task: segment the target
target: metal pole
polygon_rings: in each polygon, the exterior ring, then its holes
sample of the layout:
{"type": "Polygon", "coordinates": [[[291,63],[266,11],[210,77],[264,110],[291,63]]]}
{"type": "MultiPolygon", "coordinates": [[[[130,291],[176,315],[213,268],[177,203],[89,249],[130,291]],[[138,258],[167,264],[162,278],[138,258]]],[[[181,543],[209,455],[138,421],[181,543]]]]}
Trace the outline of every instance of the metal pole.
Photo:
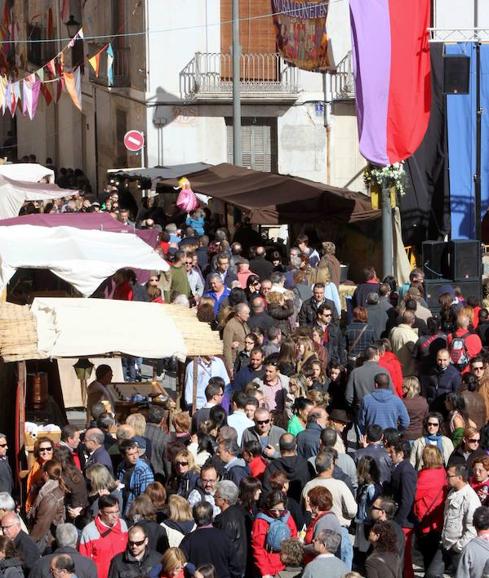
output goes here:
{"type": "Polygon", "coordinates": [[[239,20],[240,13],[239,8],[239,0],[232,0],[232,46],[233,68],[232,72],[233,86],[233,163],[236,165],[242,165],[241,132],[241,106],[240,83],[240,59],[241,51],[240,47],[239,20]]]}
{"type": "Polygon", "coordinates": [[[392,216],[392,212],[390,200],[390,191],[388,187],[384,186],[382,189],[382,221],[383,243],[383,273],[384,277],[393,274],[393,239],[392,216]]]}
{"type": "Polygon", "coordinates": [[[474,23],[476,30],[476,51],[475,55],[476,59],[476,75],[475,79],[476,97],[476,163],[474,179],[475,205],[475,239],[481,240],[481,174],[482,154],[481,149],[482,117],[483,111],[481,107],[481,73],[480,50],[480,41],[478,31],[479,16],[478,11],[478,0],[474,0],[474,23]]]}

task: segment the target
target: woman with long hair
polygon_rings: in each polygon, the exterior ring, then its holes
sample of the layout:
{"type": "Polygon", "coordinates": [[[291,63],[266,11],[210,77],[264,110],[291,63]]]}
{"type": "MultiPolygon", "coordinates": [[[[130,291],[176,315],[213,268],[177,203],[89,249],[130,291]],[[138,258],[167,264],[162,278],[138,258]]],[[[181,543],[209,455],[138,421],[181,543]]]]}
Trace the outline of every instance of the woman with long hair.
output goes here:
{"type": "Polygon", "coordinates": [[[306,336],[300,335],[295,339],[296,345],[296,372],[299,373],[303,370],[304,367],[310,365],[314,361],[319,361],[316,354],[313,344],[312,340],[306,336]]]}
{"type": "Polygon", "coordinates": [[[170,482],[170,486],[172,486],[176,494],[186,499],[187,499],[191,491],[195,489],[199,476],[199,471],[197,466],[196,466],[193,454],[186,448],[177,452],[172,463],[173,476],[170,482]]]}
{"type": "Polygon", "coordinates": [[[443,511],[448,490],[446,473],[442,454],[436,445],[426,445],[422,452],[422,468],[418,473],[416,490],[413,511],[418,521],[416,529],[417,534],[416,543],[423,557],[425,570],[427,570],[433,558],[440,540],[443,526],[443,511]]]}
{"type": "Polygon", "coordinates": [[[416,376],[408,376],[403,379],[402,387],[403,393],[403,402],[409,415],[410,421],[408,428],[403,433],[404,438],[408,440],[412,443],[423,434],[423,423],[429,411],[429,407],[426,398],[420,395],[421,387],[419,380],[416,376]]]}
{"type": "Polygon", "coordinates": [[[186,499],[178,495],[171,495],[168,500],[168,516],[161,524],[167,534],[170,547],[178,547],[182,541],[183,537],[195,529],[195,524],[190,505],[186,499]]]}
{"type": "Polygon", "coordinates": [[[291,538],[297,536],[297,528],[293,518],[286,508],[287,497],[284,493],[277,491],[272,491],[266,497],[260,510],[253,523],[251,535],[251,541],[254,560],[256,566],[262,577],[267,576],[273,576],[285,568],[280,558],[280,551],[267,544],[267,537],[271,525],[274,520],[279,519],[288,526],[291,538]]]}
{"type": "Polygon", "coordinates": [[[380,472],[379,467],[375,459],[370,456],[365,456],[360,459],[357,467],[358,475],[358,481],[357,498],[358,508],[357,515],[355,519],[356,524],[355,547],[359,560],[363,559],[370,546],[365,534],[365,527],[368,523],[370,517],[369,512],[373,503],[382,492],[382,487],[380,484],[380,472]]]}
{"type": "Polygon", "coordinates": [[[381,522],[376,522],[371,529],[369,535],[369,540],[373,547],[373,551],[368,557],[366,561],[366,578],[402,578],[402,573],[401,562],[398,552],[397,535],[392,522],[385,521],[381,522]]]}
{"type": "Polygon", "coordinates": [[[464,435],[464,431],[467,426],[476,428],[476,425],[467,414],[465,406],[465,401],[462,395],[457,392],[452,392],[447,395],[445,402],[445,406],[449,413],[447,421],[448,430],[450,431],[452,441],[455,448],[459,446],[463,439],[464,435]]]}
{"type": "Polygon", "coordinates": [[[166,518],[167,510],[166,505],[167,495],[165,487],[161,482],[156,481],[149,484],[146,488],[144,494],[149,496],[154,507],[156,512],[156,520],[159,524],[166,518]]]}
{"type": "Polygon", "coordinates": [[[162,554],[169,548],[169,543],[166,531],[157,521],[157,511],[148,494],[143,494],[136,497],[133,501],[128,511],[127,517],[131,522],[144,528],[147,532],[149,548],[162,554]]]}
{"type": "Polygon", "coordinates": [[[333,361],[328,364],[326,371],[327,381],[327,390],[329,397],[329,409],[348,409],[348,405],[346,401],[345,395],[347,379],[347,371],[344,365],[333,361]]]}
{"type": "Polygon", "coordinates": [[[284,375],[289,376],[296,374],[296,346],[295,342],[291,339],[287,339],[282,342],[278,356],[278,365],[280,373],[284,375]]]}
{"type": "Polygon", "coordinates": [[[354,367],[358,358],[362,355],[367,346],[375,342],[375,334],[373,329],[368,326],[368,310],[364,307],[355,307],[352,312],[353,320],[347,327],[345,332],[346,346],[349,362],[352,367],[354,367]]]}
{"type": "Polygon", "coordinates": [[[51,440],[48,437],[42,436],[36,439],[33,450],[35,460],[32,465],[27,477],[27,495],[25,508],[28,513],[43,483],[42,476],[42,466],[48,461],[53,459],[54,446],[51,440]]]}
{"type": "Polygon", "coordinates": [[[163,555],[161,562],[161,568],[159,572],[159,578],[185,578],[185,572],[184,570],[187,563],[186,557],[183,551],[177,547],[170,547],[163,555]]]}
{"type": "Polygon", "coordinates": [[[292,407],[293,414],[288,423],[287,431],[295,436],[306,428],[307,418],[308,414],[314,406],[313,402],[304,397],[296,397],[292,407]]]}
{"type": "Polygon", "coordinates": [[[62,478],[62,468],[60,463],[53,460],[49,460],[42,465],[42,475],[43,485],[40,489],[36,498],[29,512],[28,519],[30,530],[30,536],[38,546],[41,554],[47,551],[51,546],[55,539],[52,529],[65,521],[65,507],[64,503],[66,491],[66,487],[62,478]]]}
{"type": "Polygon", "coordinates": [[[66,488],[65,500],[65,504],[68,516],[67,517],[81,529],[84,522],[84,512],[88,505],[88,494],[85,480],[81,472],[75,465],[72,452],[67,446],[58,446],[54,452],[54,459],[59,462],[62,468],[62,479],[66,488]]]}
{"type": "Polygon", "coordinates": [[[429,445],[434,445],[439,449],[446,466],[454,448],[452,441],[447,437],[442,434],[441,429],[443,421],[442,415],[437,412],[429,412],[423,423],[423,428],[424,432],[422,436],[415,440],[412,448],[410,460],[413,466],[419,471],[422,466],[422,454],[425,447],[429,445]]]}
{"type": "Polygon", "coordinates": [[[290,486],[290,482],[285,472],[280,469],[277,469],[269,476],[266,482],[271,491],[279,491],[286,495],[287,499],[285,504],[287,511],[289,511],[295,522],[297,528],[303,528],[305,524],[305,519],[302,508],[297,498],[299,498],[302,488],[302,484],[299,480],[295,480],[291,489],[290,486]]]}
{"type": "Polygon", "coordinates": [[[93,464],[86,469],[85,474],[87,481],[88,491],[89,517],[93,518],[97,515],[99,510],[98,505],[98,499],[103,495],[110,495],[114,497],[118,500],[120,509],[122,512],[123,502],[122,492],[118,489],[118,484],[114,479],[107,468],[101,464],[93,464]]]}

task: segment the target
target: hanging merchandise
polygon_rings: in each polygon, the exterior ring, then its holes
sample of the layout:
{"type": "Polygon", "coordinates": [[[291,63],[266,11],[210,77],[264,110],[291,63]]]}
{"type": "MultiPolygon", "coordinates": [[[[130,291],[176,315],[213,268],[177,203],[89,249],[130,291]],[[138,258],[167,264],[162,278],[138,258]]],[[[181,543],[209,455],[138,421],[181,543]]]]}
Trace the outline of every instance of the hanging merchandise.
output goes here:
{"type": "Polygon", "coordinates": [[[187,213],[193,211],[198,208],[199,202],[195,194],[192,190],[190,185],[190,181],[185,177],[181,177],[178,182],[179,186],[175,187],[175,191],[181,189],[176,201],[176,205],[183,211],[187,213]]]}

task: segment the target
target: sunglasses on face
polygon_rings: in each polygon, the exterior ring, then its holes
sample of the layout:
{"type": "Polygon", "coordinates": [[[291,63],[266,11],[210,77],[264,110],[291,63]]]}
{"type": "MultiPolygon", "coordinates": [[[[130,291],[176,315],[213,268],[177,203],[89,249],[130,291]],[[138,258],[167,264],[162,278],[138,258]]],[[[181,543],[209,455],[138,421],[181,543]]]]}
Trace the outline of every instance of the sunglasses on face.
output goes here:
{"type": "Polygon", "coordinates": [[[188,462],[182,462],[177,461],[176,464],[178,466],[188,466],[188,462]]]}
{"type": "Polygon", "coordinates": [[[428,427],[439,427],[439,423],[429,422],[427,424],[428,427]]]}
{"type": "Polygon", "coordinates": [[[144,544],[145,540],[145,539],[138,541],[134,541],[128,540],[128,545],[131,546],[140,546],[144,544]]]}
{"type": "Polygon", "coordinates": [[[258,419],[255,423],[258,425],[270,424],[268,423],[270,423],[270,419],[266,420],[261,420],[260,422],[258,419]]]}
{"type": "Polygon", "coordinates": [[[53,451],[53,448],[39,448],[39,452],[42,453],[48,453],[53,451]]]}
{"type": "Polygon", "coordinates": [[[477,445],[480,441],[480,439],[471,438],[471,439],[466,440],[470,443],[477,443],[477,445]]]}

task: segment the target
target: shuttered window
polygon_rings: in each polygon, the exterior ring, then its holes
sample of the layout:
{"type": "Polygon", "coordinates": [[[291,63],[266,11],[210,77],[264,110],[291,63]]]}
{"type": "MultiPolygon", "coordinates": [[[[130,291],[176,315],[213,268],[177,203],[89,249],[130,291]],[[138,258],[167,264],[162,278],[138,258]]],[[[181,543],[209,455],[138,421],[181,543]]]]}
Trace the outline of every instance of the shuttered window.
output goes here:
{"type": "MultiPolygon", "coordinates": [[[[268,172],[277,172],[277,128],[276,119],[272,118],[243,118],[241,130],[242,162],[243,166],[256,170],[268,172]]],[[[227,138],[227,155],[229,164],[233,162],[233,133],[232,118],[226,118],[227,138]]]]}

